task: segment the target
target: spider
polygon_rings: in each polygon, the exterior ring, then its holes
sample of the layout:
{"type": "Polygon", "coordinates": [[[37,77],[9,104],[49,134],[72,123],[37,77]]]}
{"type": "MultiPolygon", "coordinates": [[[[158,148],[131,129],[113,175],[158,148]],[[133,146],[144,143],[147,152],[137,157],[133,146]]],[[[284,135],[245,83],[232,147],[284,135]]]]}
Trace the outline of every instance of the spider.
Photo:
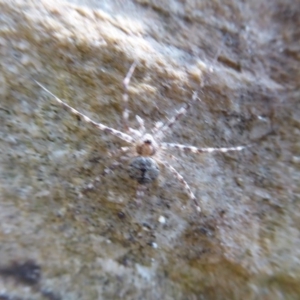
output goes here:
{"type": "Polygon", "coordinates": [[[128,126],[128,119],[129,115],[128,104],[128,89],[131,77],[138,63],[134,61],[123,81],[124,94],[123,92],[123,111],[122,116],[124,132],[112,128],[92,120],[88,117],[61,100],[47,89],[40,83],[34,80],[42,89],[55,98],[55,100],[67,110],[75,115],[80,117],[88,123],[107,134],[115,136],[129,144],[132,147],[122,147],[120,150],[121,153],[125,153],[132,149],[135,154],[128,165],[128,173],[130,177],[138,182],[137,197],[139,200],[143,194],[143,186],[156,180],[160,172],[158,165],[162,165],[172,173],[183,186],[189,197],[194,203],[198,212],[202,211],[201,210],[197,200],[189,185],[178,171],[172,166],[164,160],[160,158],[159,152],[168,151],[173,148],[178,149],[185,152],[198,154],[203,153],[219,152],[238,151],[242,150],[248,146],[241,146],[225,148],[199,148],[194,146],[171,143],[166,143],[161,141],[165,133],[172,128],[175,123],[179,120],[196,101],[202,101],[194,92],[192,100],[182,107],[168,120],[164,124],[160,123],[153,128],[150,133],[146,131],[143,119],[137,115],[136,118],[139,124],[139,129],[134,129],[128,126]]]}

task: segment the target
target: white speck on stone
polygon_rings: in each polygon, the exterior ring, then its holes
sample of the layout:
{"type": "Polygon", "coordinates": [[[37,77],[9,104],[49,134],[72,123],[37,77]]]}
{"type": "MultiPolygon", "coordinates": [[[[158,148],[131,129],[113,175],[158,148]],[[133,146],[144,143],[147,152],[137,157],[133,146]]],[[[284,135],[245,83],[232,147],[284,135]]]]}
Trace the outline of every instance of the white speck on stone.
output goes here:
{"type": "Polygon", "coordinates": [[[94,188],[94,185],[91,183],[90,182],[87,186],[87,188],[91,190],[92,189],[94,188]]]}
{"type": "Polygon", "coordinates": [[[157,243],[154,243],[153,241],[152,246],[154,249],[157,249],[158,247],[157,243]]]}
{"type": "Polygon", "coordinates": [[[165,224],[166,222],[166,218],[164,216],[160,216],[158,219],[158,220],[161,224],[165,224]]]}
{"type": "Polygon", "coordinates": [[[299,156],[297,157],[298,156],[293,156],[292,158],[292,162],[296,164],[300,164],[300,157],[299,156]]]}
{"type": "Polygon", "coordinates": [[[50,196],[50,191],[48,190],[43,190],[35,194],[35,198],[39,198],[48,197],[50,196]]]}

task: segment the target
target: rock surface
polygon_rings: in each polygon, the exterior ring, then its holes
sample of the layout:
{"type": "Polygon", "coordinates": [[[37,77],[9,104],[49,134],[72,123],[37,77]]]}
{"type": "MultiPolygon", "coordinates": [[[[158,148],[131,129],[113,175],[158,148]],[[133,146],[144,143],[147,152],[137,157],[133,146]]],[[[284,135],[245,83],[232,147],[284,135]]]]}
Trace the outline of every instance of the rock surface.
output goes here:
{"type": "Polygon", "coordinates": [[[219,1],[100,1],[30,1],[8,1],[0,0],[0,93],[1,97],[0,110],[0,299],[298,299],[300,274],[299,204],[300,186],[300,103],[299,99],[300,7],[298,1],[219,1]],[[123,92],[122,81],[134,60],[138,63],[129,86],[130,127],[139,127],[135,115],[141,116],[149,130],[159,122],[165,122],[197,92],[201,100],[164,136],[164,141],[204,147],[226,147],[252,144],[244,151],[195,155],[173,151],[161,153],[161,158],[177,169],[190,185],[203,211],[199,215],[180,183],[166,170],[162,169],[158,180],[147,188],[141,203],[135,203],[136,183],[130,179],[123,163],[108,169],[114,162],[114,153],[127,144],[90,126],[64,109],[33,81],[38,81],[60,98],[97,122],[122,130],[123,92]]]}

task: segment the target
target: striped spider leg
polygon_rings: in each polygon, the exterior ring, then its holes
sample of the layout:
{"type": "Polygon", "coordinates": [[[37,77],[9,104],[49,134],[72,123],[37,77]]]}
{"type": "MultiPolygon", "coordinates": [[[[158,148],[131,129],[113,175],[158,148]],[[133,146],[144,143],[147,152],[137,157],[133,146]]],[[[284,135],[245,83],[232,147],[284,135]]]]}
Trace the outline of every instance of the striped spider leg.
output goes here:
{"type": "MultiPolygon", "coordinates": [[[[162,150],[168,151],[173,148],[189,153],[193,153],[198,154],[203,153],[222,152],[224,153],[230,151],[240,151],[252,145],[243,146],[215,148],[200,148],[193,146],[189,145],[185,145],[173,143],[169,143],[159,142],[158,147],[162,150]]],[[[197,93],[194,93],[191,101],[177,111],[174,116],[169,119],[166,123],[159,127],[154,129],[154,139],[160,141],[163,137],[166,132],[171,129],[176,122],[184,115],[197,100],[202,101],[197,97],[197,93]]],[[[171,171],[171,172],[180,183],[182,184],[190,198],[194,203],[198,212],[202,211],[201,210],[196,198],[190,187],[181,174],[172,166],[166,162],[158,159],[158,162],[171,171]]]]}
{"type": "MultiPolygon", "coordinates": [[[[55,95],[47,89],[40,83],[38,81],[34,80],[41,88],[49,94],[65,109],[75,115],[78,116],[86,122],[88,123],[107,134],[110,134],[117,137],[133,146],[136,142],[135,138],[128,134],[112,128],[100,123],[94,121],[87,116],[72,107],[60,99],[55,95]]],[[[113,156],[120,158],[122,154],[128,152],[129,148],[127,147],[121,147],[113,156]]],[[[110,170],[114,169],[118,162],[119,161],[115,161],[114,163],[109,166],[103,171],[102,176],[105,176],[109,171],[110,170]]],[[[124,127],[126,129],[127,120],[123,113],[124,123],[123,121],[124,127]]],[[[86,189],[91,189],[93,188],[93,184],[88,184],[86,189]]],[[[96,178],[93,182],[99,180],[99,178],[96,178]]]]}
{"type": "Polygon", "coordinates": [[[47,89],[40,83],[38,81],[34,80],[39,86],[53,97],[60,105],[67,110],[83,119],[84,121],[88,123],[107,134],[110,134],[117,137],[130,144],[134,144],[135,143],[135,139],[131,136],[127,134],[107,126],[101,123],[98,123],[94,121],[82,113],[70,106],[66,103],[64,102],[55,95],[52,93],[47,89]]]}
{"type": "MultiPolygon", "coordinates": [[[[136,180],[139,185],[144,185],[150,183],[156,179],[159,174],[159,169],[156,162],[150,156],[155,154],[157,146],[150,133],[145,133],[144,121],[138,116],[136,116],[139,125],[139,129],[133,129],[128,126],[128,118],[129,114],[128,107],[128,86],[132,75],[137,63],[134,62],[128,72],[123,82],[124,89],[123,100],[124,108],[122,116],[123,120],[124,132],[115,129],[94,121],[87,116],[72,107],[60,99],[41,84],[38,81],[34,80],[39,86],[56,100],[63,108],[82,119],[93,126],[107,134],[113,135],[130,144],[130,147],[123,147],[117,153],[118,158],[125,158],[120,154],[124,154],[132,149],[135,154],[131,160],[128,169],[129,176],[133,179],[136,180]]],[[[136,194],[138,201],[142,198],[145,188],[138,186],[136,194]]],[[[115,164],[105,169],[102,175],[106,174],[109,168],[110,170],[115,164]]],[[[92,185],[87,186],[91,187],[92,185]]]]}

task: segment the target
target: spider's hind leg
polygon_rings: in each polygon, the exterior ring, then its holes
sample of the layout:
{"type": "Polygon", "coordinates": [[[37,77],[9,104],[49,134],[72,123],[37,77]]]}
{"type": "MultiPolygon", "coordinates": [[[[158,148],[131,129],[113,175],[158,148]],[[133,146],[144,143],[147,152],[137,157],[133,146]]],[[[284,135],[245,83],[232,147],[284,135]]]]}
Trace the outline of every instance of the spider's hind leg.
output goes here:
{"type": "Polygon", "coordinates": [[[148,186],[145,184],[139,184],[138,182],[136,189],[136,196],[135,200],[138,206],[139,204],[139,207],[142,203],[142,201],[145,195],[145,191],[147,190],[148,186]]]}
{"type": "Polygon", "coordinates": [[[178,181],[182,184],[190,198],[194,203],[198,212],[201,212],[201,209],[195,196],[187,182],[185,181],[183,177],[176,169],[166,162],[159,160],[158,162],[171,171],[171,172],[178,181]]]}

